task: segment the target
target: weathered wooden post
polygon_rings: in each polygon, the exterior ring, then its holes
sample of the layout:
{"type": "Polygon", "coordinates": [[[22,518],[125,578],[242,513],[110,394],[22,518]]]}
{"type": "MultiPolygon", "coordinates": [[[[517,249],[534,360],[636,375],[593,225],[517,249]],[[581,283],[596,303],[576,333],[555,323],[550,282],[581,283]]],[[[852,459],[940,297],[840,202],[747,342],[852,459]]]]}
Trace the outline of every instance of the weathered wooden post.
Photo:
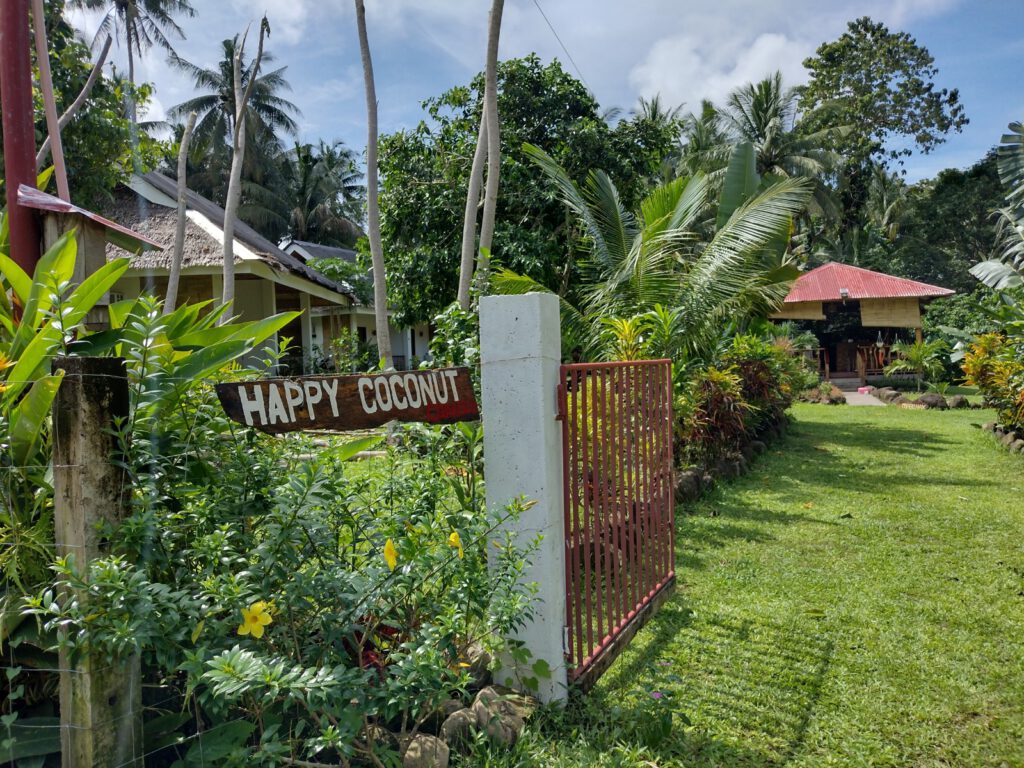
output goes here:
{"type": "MultiPolygon", "coordinates": [[[[53,362],[53,370],[64,369],[65,375],[53,407],[55,537],[58,556],[71,558],[78,574],[87,575],[90,562],[108,550],[101,529],[104,524],[117,524],[126,513],[130,493],[124,471],[114,463],[120,448],[113,430],[116,419],[128,417],[128,384],[124,360],[112,358],[60,357],[53,362]]],[[[62,767],[67,768],[104,768],[142,765],[141,694],[140,661],[137,655],[113,664],[88,656],[72,661],[63,649],[60,654],[60,696],[62,767]]]]}
{"type": "MultiPolygon", "coordinates": [[[[534,293],[517,296],[487,296],[480,301],[480,324],[486,499],[489,508],[502,508],[520,495],[537,503],[521,515],[514,528],[518,544],[525,545],[541,533],[543,538],[524,578],[538,587],[535,619],[517,635],[536,660],[545,660],[552,676],[539,680],[538,696],[543,702],[562,701],[568,696],[564,641],[566,609],[562,447],[560,423],[556,420],[561,348],[559,305],[557,295],[534,293]]],[[[514,686],[521,677],[535,677],[531,668],[519,670],[509,661],[499,673],[500,680],[514,686]]]]}

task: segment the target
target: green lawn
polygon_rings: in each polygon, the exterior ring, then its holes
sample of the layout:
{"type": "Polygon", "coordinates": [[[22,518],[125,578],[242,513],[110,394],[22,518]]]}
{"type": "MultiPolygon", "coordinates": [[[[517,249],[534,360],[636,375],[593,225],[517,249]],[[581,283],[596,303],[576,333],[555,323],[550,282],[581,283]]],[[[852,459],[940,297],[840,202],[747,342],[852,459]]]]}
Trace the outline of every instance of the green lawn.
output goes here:
{"type": "Polygon", "coordinates": [[[501,766],[1024,766],[1024,461],[1001,450],[976,425],[991,418],[988,411],[948,412],[798,405],[791,433],[757,462],[751,474],[717,491],[679,519],[678,592],[586,699],[532,724],[514,751],[481,750],[462,764],[501,766]],[[665,735],[658,726],[667,711],[674,714],[672,731],[665,735]]]}

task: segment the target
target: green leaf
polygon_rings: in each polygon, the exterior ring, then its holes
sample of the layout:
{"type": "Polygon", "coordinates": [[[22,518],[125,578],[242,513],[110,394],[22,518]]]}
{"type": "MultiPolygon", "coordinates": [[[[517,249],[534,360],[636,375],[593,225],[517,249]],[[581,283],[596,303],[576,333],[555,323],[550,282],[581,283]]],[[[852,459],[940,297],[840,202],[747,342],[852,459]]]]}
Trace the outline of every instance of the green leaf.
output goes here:
{"type": "Polygon", "coordinates": [[[31,291],[32,283],[32,279],[23,271],[19,265],[6,255],[0,253],[0,271],[23,306],[27,303],[31,291]]]}
{"type": "Polygon", "coordinates": [[[55,171],[55,166],[51,165],[41,171],[37,176],[36,185],[38,190],[45,190],[49,183],[49,182],[55,171]]]}
{"type": "MultiPolygon", "coordinates": [[[[32,338],[24,349],[18,356],[18,363],[10,370],[7,378],[8,388],[4,393],[4,401],[13,402],[25,387],[36,380],[39,376],[45,372],[52,358],[56,352],[61,338],[59,329],[52,325],[47,325],[32,338]]],[[[14,346],[12,342],[12,351],[14,346]]]]}
{"type": "Polygon", "coordinates": [[[721,229],[736,210],[757,192],[759,181],[756,171],[756,155],[753,145],[748,141],[736,145],[732,153],[726,173],[720,200],[716,226],[721,229]]]}
{"type": "Polygon", "coordinates": [[[359,453],[371,449],[383,440],[383,435],[371,435],[361,438],[355,439],[335,448],[330,449],[322,454],[323,458],[328,458],[339,461],[347,461],[359,453]]]}
{"type": "Polygon", "coordinates": [[[67,302],[71,309],[65,317],[65,326],[77,325],[94,308],[96,304],[124,274],[129,267],[129,260],[125,258],[120,258],[105,264],[83,280],[68,298],[67,302]]]}
{"type": "Polygon", "coordinates": [[[12,458],[16,466],[26,464],[40,437],[52,404],[64,375],[63,370],[56,374],[46,376],[36,381],[24,396],[11,411],[10,420],[10,434],[12,458]]]}

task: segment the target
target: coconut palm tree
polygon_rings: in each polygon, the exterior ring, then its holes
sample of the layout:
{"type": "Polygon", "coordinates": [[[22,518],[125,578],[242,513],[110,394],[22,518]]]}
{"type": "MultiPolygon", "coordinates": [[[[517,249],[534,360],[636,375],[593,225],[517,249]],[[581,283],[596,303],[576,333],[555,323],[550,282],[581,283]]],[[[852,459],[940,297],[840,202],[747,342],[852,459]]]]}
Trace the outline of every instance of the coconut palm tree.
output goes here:
{"type": "MultiPolygon", "coordinates": [[[[710,237],[702,235],[712,210],[709,179],[703,174],[677,178],[652,190],[637,212],[626,211],[611,179],[601,171],[592,171],[582,185],[577,185],[555,161],[536,147],[526,147],[528,154],[541,167],[589,239],[589,254],[579,267],[584,281],[577,304],[562,300],[563,322],[568,348],[579,348],[588,357],[608,357],[625,348],[633,349],[639,321],[652,338],[660,339],[658,352],[682,359],[709,359],[725,328],[768,313],[780,304],[797,272],[788,259],[787,248],[791,221],[806,208],[811,188],[807,179],[784,179],[764,186],[754,171],[754,149],[749,143],[736,147],[724,180],[710,237]]],[[[544,289],[530,279],[503,270],[493,278],[497,292],[519,293],[544,289]]]]}
{"type": "Polygon", "coordinates": [[[724,126],[737,141],[749,141],[756,150],[757,172],[762,175],[771,174],[790,177],[795,176],[818,177],[835,167],[839,160],[838,156],[825,148],[827,140],[834,131],[826,129],[808,134],[797,129],[797,95],[794,89],[783,88],[781,72],[777,72],[760,81],[744,85],[731,93],[721,114],[724,126]]]}
{"type": "Polygon", "coordinates": [[[276,196],[279,202],[274,209],[285,212],[284,223],[287,233],[291,238],[329,245],[353,245],[363,234],[359,224],[363,218],[365,203],[365,189],[355,153],[340,141],[328,143],[321,140],[318,145],[296,143],[292,149],[282,154],[279,164],[280,185],[276,196]]]}
{"type": "MultiPolygon", "coordinates": [[[[214,144],[230,144],[233,133],[236,109],[233,79],[233,63],[239,40],[237,36],[222,41],[222,56],[215,68],[207,69],[189,62],[174,54],[170,56],[170,64],[191,77],[200,94],[167,110],[171,120],[179,120],[194,110],[197,114],[194,140],[201,146],[205,141],[214,144]]],[[[246,107],[245,122],[248,129],[247,144],[251,147],[280,134],[293,135],[297,133],[296,118],[302,114],[297,106],[279,94],[292,89],[284,75],[287,68],[281,67],[275,70],[259,72],[246,107]]],[[[243,89],[247,88],[254,61],[242,62],[241,83],[243,89]]],[[[275,60],[271,53],[264,50],[261,67],[275,60]]]]}
{"type": "Polygon", "coordinates": [[[703,100],[700,113],[691,113],[683,118],[683,127],[682,132],[683,144],[680,159],[677,166],[677,174],[685,176],[693,175],[698,172],[711,173],[723,170],[728,162],[731,149],[730,140],[723,127],[721,115],[710,100],[703,100]]]}
{"type": "MultiPolygon", "coordinates": [[[[115,39],[124,42],[127,51],[128,79],[131,84],[135,84],[135,56],[141,57],[144,52],[155,45],[174,55],[168,35],[184,38],[183,31],[175,20],[176,16],[194,17],[195,11],[188,0],[70,0],[69,6],[89,10],[106,9],[94,39],[94,43],[110,35],[115,39]]],[[[132,122],[138,122],[134,101],[130,101],[129,111],[132,122]]]]}
{"type": "Polygon", "coordinates": [[[756,153],[756,169],[758,174],[791,177],[803,176],[815,180],[812,211],[832,220],[838,219],[838,209],[830,189],[822,179],[839,166],[842,157],[827,148],[833,139],[848,132],[848,127],[832,127],[810,132],[805,131],[797,111],[797,90],[784,88],[781,73],[777,72],[758,82],[745,84],[731,93],[721,114],[722,125],[734,141],[746,141],[754,146],[756,153]]]}

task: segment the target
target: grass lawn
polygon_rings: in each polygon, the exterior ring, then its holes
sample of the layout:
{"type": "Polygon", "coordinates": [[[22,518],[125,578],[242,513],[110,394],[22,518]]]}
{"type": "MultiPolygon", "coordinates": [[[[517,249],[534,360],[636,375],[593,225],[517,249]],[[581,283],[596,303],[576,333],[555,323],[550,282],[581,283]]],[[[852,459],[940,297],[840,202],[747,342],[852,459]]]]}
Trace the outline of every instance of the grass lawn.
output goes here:
{"type": "Polygon", "coordinates": [[[461,765],[536,766],[1024,766],[1024,461],[1003,451],[975,426],[991,418],[988,411],[946,412],[797,405],[793,429],[744,478],[719,489],[678,519],[678,591],[589,695],[562,714],[544,713],[513,750],[482,748],[461,765]]]}

